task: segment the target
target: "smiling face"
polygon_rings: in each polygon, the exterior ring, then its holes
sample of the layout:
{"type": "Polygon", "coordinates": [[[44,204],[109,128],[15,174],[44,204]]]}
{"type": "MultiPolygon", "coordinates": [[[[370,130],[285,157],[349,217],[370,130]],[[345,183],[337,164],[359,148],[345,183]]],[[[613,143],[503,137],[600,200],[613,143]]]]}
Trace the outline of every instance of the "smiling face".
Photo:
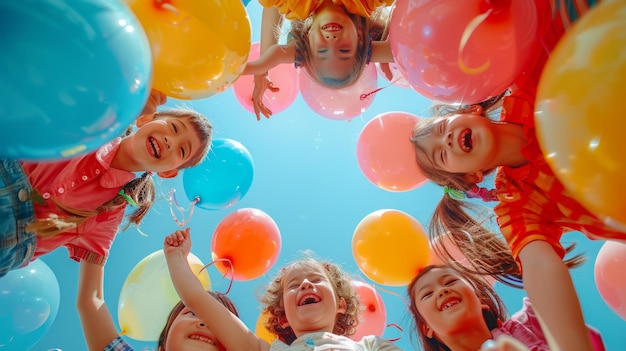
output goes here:
{"type": "Polygon", "coordinates": [[[338,314],[345,312],[345,303],[342,299],[338,299],[333,288],[333,285],[322,266],[307,266],[299,265],[291,269],[285,276],[283,282],[283,303],[286,319],[297,337],[308,332],[322,331],[333,332],[338,314]]]}
{"type": "Polygon", "coordinates": [[[430,132],[416,141],[423,152],[417,153],[421,163],[432,164],[433,168],[452,173],[468,173],[487,170],[494,167],[494,158],[497,152],[496,141],[494,133],[494,124],[488,119],[478,114],[472,113],[466,113],[440,118],[430,126],[430,132]]]}
{"type": "Polygon", "coordinates": [[[353,69],[356,62],[357,50],[357,46],[359,42],[359,36],[355,25],[351,18],[347,15],[343,6],[332,5],[324,7],[321,11],[317,12],[313,20],[308,36],[312,69],[321,76],[338,80],[342,80],[349,76],[353,69]]]}
{"type": "Polygon", "coordinates": [[[136,122],[138,129],[134,134],[126,138],[122,142],[126,151],[125,168],[130,171],[147,171],[160,172],[176,170],[190,160],[198,152],[202,152],[203,148],[199,137],[189,118],[179,118],[166,115],[155,117],[151,115],[142,115],[136,122]]]}
{"type": "Polygon", "coordinates": [[[432,333],[429,337],[441,339],[472,327],[478,323],[485,323],[482,311],[485,306],[478,297],[472,285],[460,276],[458,272],[448,267],[438,267],[432,269],[421,276],[415,284],[411,294],[412,299],[425,324],[420,327],[425,334],[432,333]]]}
{"type": "Polygon", "coordinates": [[[165,343],[165,350],[170,351],[220,351],[224,350],[222,346],[218,344],[214,336],[208,328],[189,308],[185,307],[179,313],[173,321],[170,327],[165,343]]]}

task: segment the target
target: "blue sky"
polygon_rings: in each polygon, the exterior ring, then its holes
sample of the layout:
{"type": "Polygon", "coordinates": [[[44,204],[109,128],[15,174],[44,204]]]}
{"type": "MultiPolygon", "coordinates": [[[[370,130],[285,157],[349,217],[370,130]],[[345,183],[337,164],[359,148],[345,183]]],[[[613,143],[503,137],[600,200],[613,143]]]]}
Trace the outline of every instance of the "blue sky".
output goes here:
{"type": "MultiPolygon", "coordinates": [[[[167,106],[187,105],[208,116],[214,124],[214,137],[234,139],[242,143],[249,151],[254,161],[254,178],[249,191],[243,199],[231,207],[214,211],[197,208],[189,223],[193,238],[192,252],[207,264],[211,259],[211,237],[214,229],[225,216],[237,209],[249,207],[261,209],[272,217],[280,229],[283,244],[278,261],[267,275],[250,281],[235,281],[229,295],[238,307],[244,322],[253,330],[259,313],[258,291],[281,266],[300,256],[301,251],[310,250],[320,257],[341,264],[344,269],[370,282],[359,270],[352,256],[351,241],[355,226],[369,213],[381,209],[397,209],[412,214],[425,228],[441,193],[441,189],[429,183],[409,192],[389,192],[375,186],[362,175],[356,157],[356,144],[360,131],[369,120],[382,113],[392,111],[403,111],[424,116],[430,102],[412,90],[391,86],[377,93],[369,110],[349,121],[334,121],[320,116],[311,111],[300,96],[289,108],[267,120],[256,121],[255,116],[239,105],[231,89],[219,95],[196,101],[178,101],[171,98],[167,106]]],[[[105,297],[116,321],[118,299],[122,285],[129,272],[141,259],[161,248],[164,236],[179,228],[170,214],[167,198],[170,189],[176,189],[179,201],[184,207],[189,203],[184,196],[183,176],[170,180],[157,180],[160,197],[140,228],[148,236],[142,236],[134,227],[117,235],[106,269],[105,297]]],[[[41,259],[55,272],[61,291],[60,311],[49,331],[32,350],[48,350],[56,348],[66,351],[77,351],[86,349],[75,305],[78,264],[68,259],[66,249],[59,249],[41,259]]],[[[584,252],[589,259],[584,266],[572,272],[588,324],[602,331],[608,351],[620,351],[626,343],[626,323],[608,308],[597,292],[593,278],[593,262],[602,242],[593,242],[576,233],[564,236],[564,242],[578,242],[577,252],[584,252]]],[[[380,293],[384,300],[387,312],[387,323],[395,323],[403,327],[404,333],[390,327],[383,336],[389,338],[401,337],[397,344],[407,350],[414,349],[410,339],[409,317],[402,299],[406,294],[403,287],[381,287],[380,293]]],[[[511,313],[520,308],[524,292],[495,284],[511,313]]],[[[252,27],[252,42],[259,40],[261,7],[253,0],[247,7],[252,27]]],[[[215,269],[208,268],[215,290],[225,291],[227,284],[215,269]]],[[[129,339],[136,349],[155,346],[153,342],[141,342],[129,339]]],[[[387,81],[380,79],[379,86],[387,85],[387,81]]]]}

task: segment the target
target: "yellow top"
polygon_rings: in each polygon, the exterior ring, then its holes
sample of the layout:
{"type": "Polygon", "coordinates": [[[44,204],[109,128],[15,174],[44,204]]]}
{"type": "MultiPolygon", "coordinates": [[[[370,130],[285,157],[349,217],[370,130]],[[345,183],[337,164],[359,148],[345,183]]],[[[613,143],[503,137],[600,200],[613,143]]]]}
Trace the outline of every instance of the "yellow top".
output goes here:
{"type": "MultiPolygon", "coordinates": [[[[265,7],[274,7],[278,8],[279,12],[284,15],[287,19],[292,20],[297,19],[304,20],[318,8],[325,0],[259,0],[260,4],[265,7]]],[[[332,0],[335,5],[341,5],[345,7],[348,12],[366,17],[370,17],[373,11],[378,7],[391,5],[394,0],[332,0]]]]}

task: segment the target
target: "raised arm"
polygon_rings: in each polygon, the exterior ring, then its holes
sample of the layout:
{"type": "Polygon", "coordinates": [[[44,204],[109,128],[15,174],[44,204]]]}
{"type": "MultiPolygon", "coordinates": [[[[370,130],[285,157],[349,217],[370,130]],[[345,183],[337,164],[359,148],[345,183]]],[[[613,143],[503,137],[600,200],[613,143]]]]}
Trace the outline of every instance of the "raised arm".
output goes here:
{"type": "Polygon", "coordinates": [[[556,351],[592,351],[593,349],[588,329],[585,324],[578,297],[567,267],[551,245],[543,241],[533,241],[525,246],[521,251],[519,256],[523,269],[523,276],[524,286],[539,320],[551,350],[556,351]]]}
{"type": "Polygon", "coordinates": [[[269,344],[256,336],[253,332],[249,330],[241,320],[234,315],[213,297],[206,293],[204,288],[189,266],[187,259],[191,246],[191,241],[188,228],[184,230],[179,230],[164,239],[164,252],[173,284],[179,296],[185,305],[193,311],[199,318],[205,322],[213,334],[228,351],[249,351],[254,350],[265,351],[269,350],[269,344]]]}
{"type": "Polygon", "coordinates": [[[111,315],[104,299],[103,292],[104,266],[83,260],[80,262],[78,291],[77,302],[77,308],[81,322],[85,339],[89,350],[93,351],[97,350],[101,351],[119,335],[117,331],[111,315]]]}

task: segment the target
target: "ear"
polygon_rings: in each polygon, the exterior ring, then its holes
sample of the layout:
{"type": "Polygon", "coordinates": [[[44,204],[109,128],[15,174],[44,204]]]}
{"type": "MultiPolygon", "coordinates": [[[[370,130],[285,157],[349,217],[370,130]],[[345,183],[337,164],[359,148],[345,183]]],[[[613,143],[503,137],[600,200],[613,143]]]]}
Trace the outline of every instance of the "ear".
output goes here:
{"type": "Polygon", "coordinates": [[[154,120],[155,116],[155,114],[145,114],[140,116],[136,119],[135,123],[137,127],[140,127],[153,120],[154,120]]]}
{"type": "Polygon", "coordinates": [[[347,305],[346,301],[343,297],[339,297],[338,301],[338,305],[337,312],[340,313],[345,313],[347,310],[347,305]]]}
{"type": "Polygon", "coordinates": [[[485,304],[481,304],[481,306],[482,310],[489,311],[490,309],[490,307],[489,306],[485,304]]]}
{"type": "Polygon", "coordinates": [[[479,105],[473,105],[469,108],[468,112],[472,114],[481,115],[483,111],[482,107],[479,105]]]}
{"type": "Polygon", "coordinates": [[[420,326],[420,332],[428,338],[433,338],[434,334],[434,331],[426,324],[424,324],[420,326]]]}
{"type": "Polygon", "coordinates": [[[475,171],[477,172],[466,173],[465,176],[464,175],[466,181],[472,183],[472,184],[476,184],[482,182],[483,178],[483,172],[481,171],[475,171]]]}
{"type": "Polygon", "coordinates": [[[173,169],[173,170],[164,171],[160,172],[157,172],[157,175],[162,178],[173,178],[177,176],[178,175],[178,171],[177,169],[173,169]]]}

